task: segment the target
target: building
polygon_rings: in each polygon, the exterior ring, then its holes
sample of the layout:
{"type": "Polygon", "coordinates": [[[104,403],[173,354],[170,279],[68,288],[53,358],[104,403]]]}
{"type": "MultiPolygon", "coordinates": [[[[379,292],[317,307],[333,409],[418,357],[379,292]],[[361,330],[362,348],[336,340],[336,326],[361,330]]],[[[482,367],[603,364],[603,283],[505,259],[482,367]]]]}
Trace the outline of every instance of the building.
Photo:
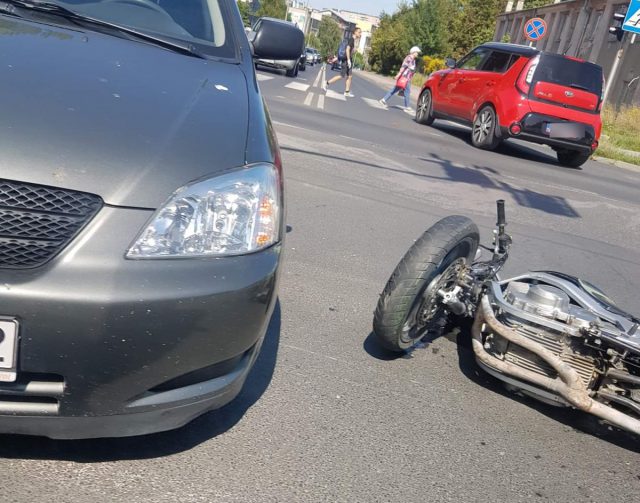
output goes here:
{"type": "Polygon", "coordinates": [[[548,35],[542,40],[531,44],[537,48],[546,51],[583,59],[599,64],[604,68],[608,91],[607,102],[616,106],[640,105],[640,38],[627,33],[621,43],[608,31],[613,22],[613,13],[624,12],[629,4],[629,0],[551,0],[548,6],[524,10],[522,0],[516,2],[509,0],[506,11],[498,17],[494,37],[494,41],[508,41],[519,44],[528,44],[524,32],[524,26],[527,20],[536,17],[544,19],[547,24],[548,35]],[[617,56],[621,56],[616,77],[610,80],[611,71],[617,56]]]}
{"type": "Polygon", "coordinates": [[[353,34],[356,24],[345,19],[337,10],[333,9],[316,10],[314,9],[311,14],[311,21],[309,31],[311,33],[318,34],[320,23],[323,17],[329,17],[337,23],[343,33],[343,38],[348,38],[353,34]]]}
{"type": "Polygon", "coordinates": [[[364,54],[366,50],[370,48],[371,44],[371,39],[374,32],[380,24],[380,18],[378,17],[360,13],[343,10],[338,10],[338,14],[344,19],[360,27],[362,31],[362,35],[357,49],[359,52],[364,54]]]}

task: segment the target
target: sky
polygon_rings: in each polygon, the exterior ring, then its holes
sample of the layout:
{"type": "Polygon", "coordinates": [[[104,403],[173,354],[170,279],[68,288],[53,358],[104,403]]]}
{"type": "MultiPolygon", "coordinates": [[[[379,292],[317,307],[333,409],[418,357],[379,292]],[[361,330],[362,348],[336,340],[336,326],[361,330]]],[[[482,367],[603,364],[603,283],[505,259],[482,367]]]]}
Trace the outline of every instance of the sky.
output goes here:
{"type": "Polygon", "coordinates": [[[309,0],[309,5],[315,8],[330,8],[353,11],[376,16],[380,14],[383,10],[387,13],[391,14],[395,11],[399,0],[309,0]]]}

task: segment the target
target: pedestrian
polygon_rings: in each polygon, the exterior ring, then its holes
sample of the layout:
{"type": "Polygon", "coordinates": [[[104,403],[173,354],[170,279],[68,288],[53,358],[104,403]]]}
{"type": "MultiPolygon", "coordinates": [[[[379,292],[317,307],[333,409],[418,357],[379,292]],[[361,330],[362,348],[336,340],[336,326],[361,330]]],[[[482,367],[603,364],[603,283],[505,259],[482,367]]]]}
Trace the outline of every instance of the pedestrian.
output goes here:
{"type": "Polygon", "coordinates": [[[328,90],[329,86],[341,79],[346,79],[345,90],[344,95],[347,97],[355,97],[351,92],[353,61],[355,50],[356,40],[361,38],[361,29],[356,26],[352,34],[347,41],[344,55],[341,59],[341,75],[333,77],[332,79],[325,81],[324,90],[328,90]]]}
{"type": "Polygon", "coordinates": [[[421,52],[420,48],[415,46],[410,49],[409,53],[405,58],[399,71],[395,77],[396,82],[393,88],[381,99],[379,101],[382,105],[387,106],[387,102],[394,94],[399,93],[404,97],[405,110],[411,110],[410,105],[410,99],[411,81],[416,71],[416,60],[421,52]]]}

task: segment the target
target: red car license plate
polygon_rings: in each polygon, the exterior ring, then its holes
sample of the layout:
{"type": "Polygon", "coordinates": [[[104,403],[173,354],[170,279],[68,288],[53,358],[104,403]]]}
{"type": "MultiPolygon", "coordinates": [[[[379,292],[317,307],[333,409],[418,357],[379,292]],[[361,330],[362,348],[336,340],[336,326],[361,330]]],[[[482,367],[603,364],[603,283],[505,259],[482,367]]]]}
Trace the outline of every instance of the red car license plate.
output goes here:
{"type": "Polygon", "coordinates": [[[583,138],[585,131],[583,125],[571,123],[549,123],[546,125],[545,132],[552,138],[577,139],[583,138]]]}

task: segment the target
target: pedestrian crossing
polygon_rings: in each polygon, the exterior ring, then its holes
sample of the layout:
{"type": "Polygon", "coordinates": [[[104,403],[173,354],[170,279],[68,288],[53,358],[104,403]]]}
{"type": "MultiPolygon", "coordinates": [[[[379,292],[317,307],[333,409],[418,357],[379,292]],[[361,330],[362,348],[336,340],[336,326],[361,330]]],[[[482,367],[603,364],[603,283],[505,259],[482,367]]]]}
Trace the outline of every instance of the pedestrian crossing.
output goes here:
{"type": "MultiPolygon", "coordinates": [[[[328,100],[333,101],[344,102],[351,101],[358,98],[348,98],[341,92],[331,89],[322,89],[326,78],[326,67],[322,67],[311,85],[306,83],[306,79],[301,79],[290,81],[282,87],[302,93],[306,93],[303,103],[304,106],[313,108],[315,102],[315,108],[323,111],[328,100]]],[[[369,107],[378,110],[398,109],[412,116],[416,113],[414,110],[392,105],[384,105],[378,101],[379,99],[363,96],[358,99],[369,107]]],[[[256,73],[258,82],[265,82],[273,80],[274,76],[262,73],[256,73]]],[[[279,98],[285,98],[282,96],[275,96],[279,98]]]]}

